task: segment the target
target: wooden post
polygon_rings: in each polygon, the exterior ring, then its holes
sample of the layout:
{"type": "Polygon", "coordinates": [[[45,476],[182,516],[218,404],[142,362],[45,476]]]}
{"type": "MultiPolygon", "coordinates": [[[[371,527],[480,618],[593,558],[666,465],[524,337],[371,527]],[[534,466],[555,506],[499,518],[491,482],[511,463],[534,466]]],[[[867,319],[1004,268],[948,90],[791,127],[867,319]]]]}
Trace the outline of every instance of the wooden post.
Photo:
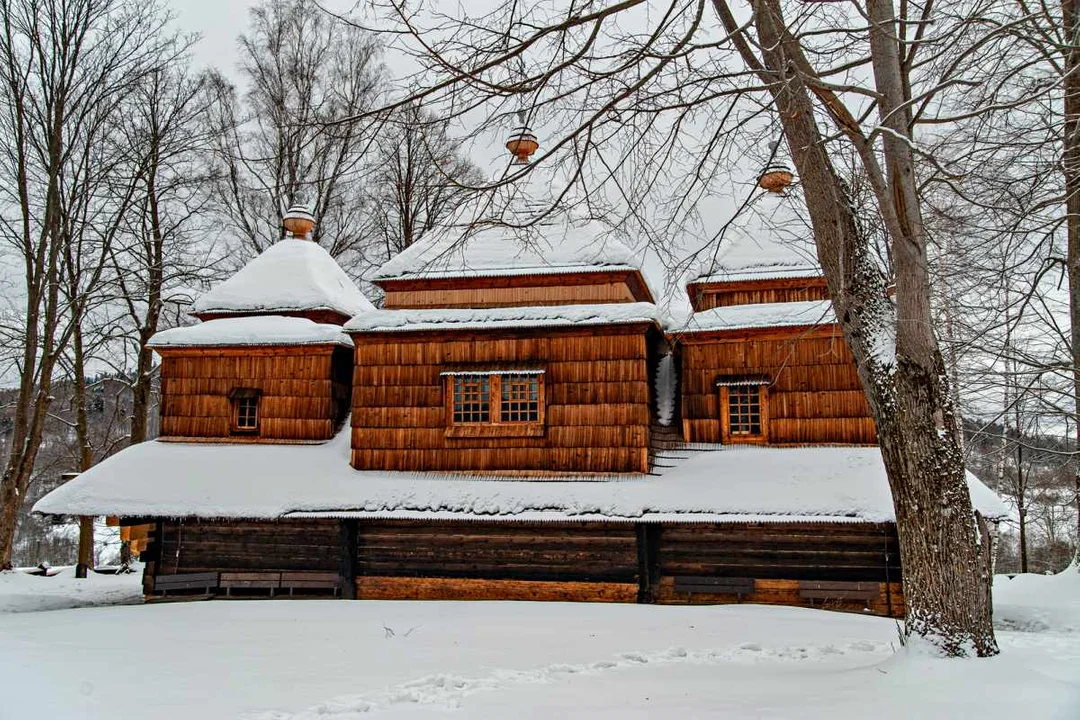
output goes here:
{"type": "MultiPolygon", "coordinates": [[[[76,569],[76,578],[86,578],[89,569],[93,568],[94,562],[93,555],[94,537],[92,516],[79,516],[79,532],[78,553],[76,569]]],[[[61,480],[65,483],[74,479],[80,473],[74,472],[70,472],[61,474],[61,480]]]]}
{"type": "Polygon", "coordinates": [[[76,568],[76,578],[87,578],[88,570],[93,567],[93,547],[94,543],[93,522],[93,516],[79,516],[79,531],[78,562],[76,568]]]}
{"type": "Polygon", "coordinates": [[[635,528],[637,544],[639,589],[637,603],[651,604],[657,602],[659,589],[660,574],[658,550],[661,531],[661,525],[655,524],[636,523],[635,528]]]}
{"type": "Polygon", "coordinates": [[[342,587],[342,597],[346,599],[356,599],[356,563],[358,548],[358,520],[340,520],[340,571],[342,587]]]}

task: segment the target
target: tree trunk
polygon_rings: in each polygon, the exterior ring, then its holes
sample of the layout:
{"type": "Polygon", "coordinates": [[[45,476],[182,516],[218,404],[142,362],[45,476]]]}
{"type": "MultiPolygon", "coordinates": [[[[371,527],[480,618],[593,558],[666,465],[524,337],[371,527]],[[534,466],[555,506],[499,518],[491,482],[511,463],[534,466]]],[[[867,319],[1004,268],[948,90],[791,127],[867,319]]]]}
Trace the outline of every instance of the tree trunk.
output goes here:
{"type": "MultiPolygon", "coordinates": [[[[909,134],[904,112],[888,112],[903,101],[892,7],[887,0],[870,0],[867,7],[874,25],[871,43],[882,124],[891,128],[883,145],[889,179],[880,169],[877,150],[866,141],[857,122],[837,98],[819,85],[812,89],[859,154],[871,183],[896,258],[897,306],[885,297],[886,280],[873,255],[870,239],[863,233],[847,187],[834,170],[817,126],[807,78],[814,72],[797,41],[785,28],[779,0],[754,0],[752,4],[762,61],[756,69],[770,87],[787,144],[802,183],[820,261],[845,339],[855,358],[863,387],[875,418],[883,459],[893,496],[904,574],[907,636],[925,639],[946,655],[957,656],[997,654],[991,615],[989,561],[979,550],[990,546],[985,537],[981,544],[967,486],[959,432],[943,360],[931,327],[929,274],[926,262],[926,246],[910,148],[902,139],[909,134]]],[[[716,3],[729,33],[738,29],[723,2],[716,3]]],[[[747,44],[740,50],[753,69],[756,60],[747,44]]]]}
{"type": "MultiPolygon", "coordinates": [[[[1063,140],[1063,163],[1067,221],[1067,272],[1069,281],[1071,344],[1073,368],[1074,411],[1073,420],[1078,450],[1080,450],[1080,0],[1061,0],[1062,19],[1066,41],[1063,72],[1064,117],[1063,140]]],[[[1080,572],[1080,469],[1076,469],[1074,476],[1078,543],[1076,550],[1077,567],[1080,572]]]]}
{"type": "MultiPolygon", "coordinates": [[[[85,351],[80,317],[75,322],[72,336],[74,391],[73,397],[75,416],[76,441],[78,446],[79,458],[77,471],[81,473],[89,469],[93,463],[93,451],[90,437],[87,413],[85,363],[85,351]]],[[[93,567],[93,526],[91,517],[85,516],[80,518],[80,527],[78,557],[76,572],[77,577],[86,578],[87,570],[93,567]]],[[[73,307],[73,312],[81,313],[81,306],[77,302],[73,307]]]]}

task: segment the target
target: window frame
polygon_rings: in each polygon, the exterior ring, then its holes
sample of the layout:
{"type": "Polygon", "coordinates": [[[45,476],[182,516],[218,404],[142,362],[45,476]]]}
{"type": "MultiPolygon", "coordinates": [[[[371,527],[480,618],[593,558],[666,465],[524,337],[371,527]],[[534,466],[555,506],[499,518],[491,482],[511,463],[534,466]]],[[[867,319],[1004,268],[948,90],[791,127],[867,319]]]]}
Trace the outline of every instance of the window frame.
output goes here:
{"type": "Polygon", "coordinates": [[[447,371],[442,373],[445,408],[445,435],[449,438],[494,437],[542,437],[546,431],[546,392],[545,373],[544,369],[526,368],[501,370],[484,368],[447,371]],[[503,420],[503,377],[515,375],[529,375],[537,378],[538,407],[536,420],[516,421],[503,420]],[[455,420],[455,402],[454,392],[455,378],[463,376],[486,376],[488,381],[488,421],[460,422],[455,420]]]}
{"type": "Polygon", "coordinates": [[[261,401],[262,391],[256,388],[235,388],[228,393],[230,404],[230,432],[234,435],[259,435],[261,431],[261,401]],[[240,426],[240,417],[241,401],[254,400],[255,426],[240,426]]]}
{"type": "Polygon", "coordinates": [[[768,395],[769,382],[764,379],[722,379],[717,382],[720,431],[721,444],[753,444],[762,445],[769,443],[769,420],[768,395]],[[733,387],[742,388],[754,388],[758,391],[759,423],[760,432],[756,434],[733,433],[731,426],[731,391],[733,387]]]}

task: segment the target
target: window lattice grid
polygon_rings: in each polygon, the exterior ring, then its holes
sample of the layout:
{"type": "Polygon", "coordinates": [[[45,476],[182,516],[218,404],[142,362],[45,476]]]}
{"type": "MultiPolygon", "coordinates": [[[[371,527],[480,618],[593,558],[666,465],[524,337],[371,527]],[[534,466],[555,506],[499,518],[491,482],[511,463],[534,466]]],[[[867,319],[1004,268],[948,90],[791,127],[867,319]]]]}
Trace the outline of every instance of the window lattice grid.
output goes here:
{"type": "Polygon", "coordinates": [[[728,389],[729,396],[728,407],[730,431],[731,435],[750,436],[761,435],[761,413],[760,390],[755,386],[736,386],[728,389]]]}
{"type": "Polygon", "coordinates": [[[453,422],[458,423],[482,423],[490,421],[490,381],[488,375],[455,375],[453,379],[453,422]]]}
{"type": "Polygon", "coordinates": [[[236,411],[236,428],[243,430],[255,430],[258,426],[258,398],[254,397],[241,397],[236,399],[237,406],[236,411]]]}
{"type": "Polygon", "coordinates": [[[540,389],[539,376],[535,374],[506,374],[501,377],[501,400],[500,413],[502,422],[540,422],[540,389]]]}

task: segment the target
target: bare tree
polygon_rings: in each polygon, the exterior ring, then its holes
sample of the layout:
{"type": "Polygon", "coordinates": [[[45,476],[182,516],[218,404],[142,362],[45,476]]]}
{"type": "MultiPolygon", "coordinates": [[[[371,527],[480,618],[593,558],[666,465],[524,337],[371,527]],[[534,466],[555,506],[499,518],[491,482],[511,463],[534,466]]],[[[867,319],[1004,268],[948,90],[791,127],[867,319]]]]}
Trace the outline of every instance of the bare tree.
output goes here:
{"type": "MultiPolygon", "coordinates": [[[[1040,267],[1020,283],[1028,286],[1019,295],[1042,303],[1050,297],[1043,286],[1048,276],[1061,276],[1067,289],[1045,320],[1043,331],[1053,338],[1056,346],[1031,361],[1030,369],[1053,375],[1068,374],[1068,388],[1059,419],[1079,432],[1080,388],[1080,78],[1080,29],[1077,3],[1071,0],[1050,4],[1011,0],[971,20],[993,30],[979,51],[955,59],[958,74],[981,80],[968,85],[953,104],[953,115],[968,120],[948,127],[951,155],[966,175],[951,177],[951,191],[983,216],[999,220],[993,228],[976,218],[971,224],[985,239],[1019,245],[1007,236],[1021,237],[1025,250],[1017,256],[1020,263],[1034,257],[1040,267]]],[[[1080,458],[1073,458],[1077,529],[1080,525],[1080,458]]]]}
{"type": "Polygon", "coordinates": [[[215,260],[212,227],[208,214],[213,178],[208,160],[210,135],[205,116],[210,99],[206,89],[206,77],[189,75],[183,56],[170,66],[158,68],[147,74],[130,99],[122,127],[130,166],[136,182],[136,196],[122,232],[112,247],[111,262],[115,303],[123,308],[123,340],[135,357],[129,442],[133,444],[148,440],[154,371],[153,354],[146,343],[165,324],[177,324],[196,291],[217,275],[221,263],[215,260]]]}
{"type": "Polygon", "coordinates": [[[393,115],[376,138],[374,166],[368,184],[370,196],[368,203],[373,220],[373,234],[385,238],[385,259],[406,249],[447,218],[471,193],[470,188],[481,184],[481,172],[461,153],[460,142],[450,137],[445,122],[413,105],[408,105],[393,115]]]}
{"type": "Polygon", "coordinates": [[[250,31],[240,39],[242,54],[240,70],[248,87],[242,99],[224,77],[216,74],[210,81],[218,99],[212,112],[216,129],[216,154],[220,164],[219,210],[251,251],[258,252],[279,238],[281,211],[299,201],[312,206],[320,220],[314,240],[327,242],[329,252],[336,257],[360,250],[369,238],[369,226],[363,194],[368,154],[378,122],[356,119],[377,104],[381,73],[378,44],[369,32],[337,23],[311,0],[266,0],[252,9],[250,31]]]}
{"type": "MultiPolygon", "coordinates": [[[[133,5],[110,0],[0,0],[0,74],[5,90],[0,101],[0,155],[4,179],[0,186],[6,208],[0,233],[22,263],[24,287],[19,327],[12,330],[20,340],[19,380],[11,442],[0,484],[0,568],[9,564],[17,515],[29,486],[52,399],[51,389],[60,358],[79,327],[83,311],[72,302],[82,302],[100,278],[100,269],[91,262],[90,271],[72,284],[73,267],[86,267],[72,256],[73,244],[89,238],[84,222],[97,222],[93,213],[70,215],[72,193],[97,183],[88,179],[109,169],[98,164],[98,153],[117,118],[114,111],[142,75],[160,57],[162,28],[166,18],[152,2],[133,5]]],[[[100,245],[84,256],[102,257],[100,245]]]]}

